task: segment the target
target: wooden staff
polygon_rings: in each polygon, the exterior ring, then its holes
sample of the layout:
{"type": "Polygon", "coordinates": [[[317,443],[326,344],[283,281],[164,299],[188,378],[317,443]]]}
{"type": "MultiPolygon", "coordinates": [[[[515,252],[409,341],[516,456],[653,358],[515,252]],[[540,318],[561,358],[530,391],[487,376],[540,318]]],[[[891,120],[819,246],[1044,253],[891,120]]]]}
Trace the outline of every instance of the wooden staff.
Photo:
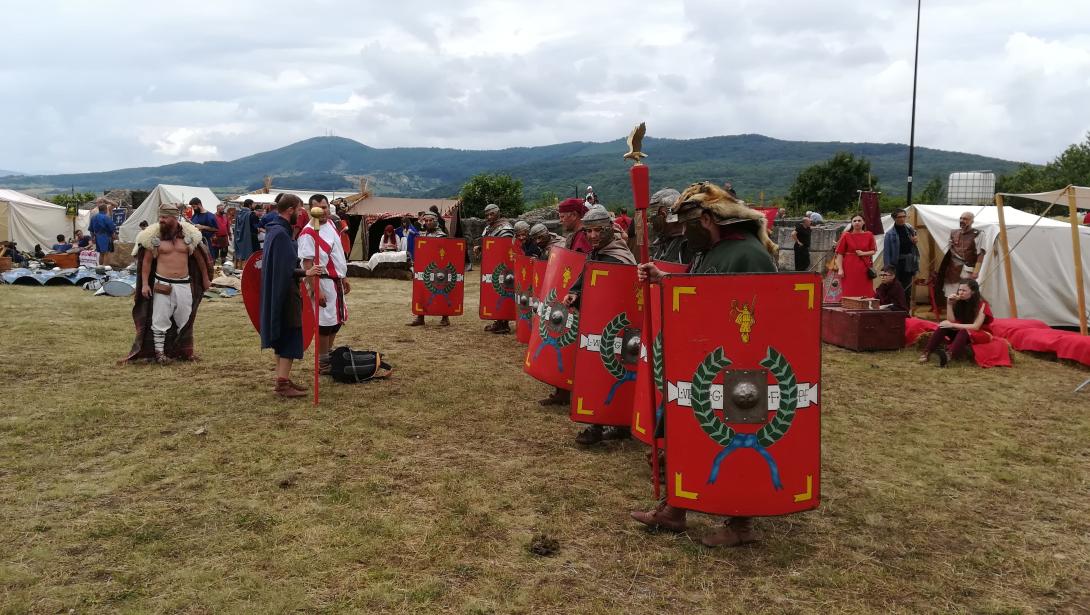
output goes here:
{"type": "Polygon", "coordinates": [[[1073,254],[1075,267],[1076,291],[1080,330],[1081,335],[1086,336],[1088,332],[1085,292],[1083,279],[1083,275],[1080,240],[1076,189],[1075,185],[1068,185],[1067,192],[1071,229],[1073,254]]]}
{"type": "MultiPolygon", "coordinates": [[[[314,278],[312,290],[314,305],[314,349],[313,388],[314,392],[313,405],[317,407],[319,403],[320,349],[320,313],[321,279],[320,275],[314,278]]],[[[312,266],[317,267],[320,261],[320,249],[318,243],[318,236],[321,226],[321,217],[325,211],[319,207],[312,207],[310,211],[310,226],[316,233],[314,250],[315,256],[312,266]]]]}
{"type": "MultiPolygon", "coordinates": [[[[640,263],[649,263],[649,237],[647,220],[650,195],[649,188],[649,168],[640,161],[646,155],[639,151],[646,125],[642,123],[632,131],[628,138],[629,151],[624,157],[635,161],[630,170],[630,177],[634,201],[634,211],[640,222],[640,263]]],[[[645,279],[641,287],[642,302],[644,307],[643,338],[648,350],[648,387],[651,427],[652,468],[654,495],[656,500],[660,498],[659,453],[657,434],[656,399],[656,387],[654,375],[654,363],[652,350],[654,337],[652,326],[650,279],[645,279]]]]}
{"type": "Polygon", "coordinates": [[[997,208],[998,220],[1000,228],[1000,242],[1003,255],[1003,263],[1006,281],[1009,305],[1011,312],[1011,318],[1018,318],[1018,311],[1016,301],[1007,231],[1004,212],[1004,199],[1002,194],[995,194],[995,204],[997,208]]]}

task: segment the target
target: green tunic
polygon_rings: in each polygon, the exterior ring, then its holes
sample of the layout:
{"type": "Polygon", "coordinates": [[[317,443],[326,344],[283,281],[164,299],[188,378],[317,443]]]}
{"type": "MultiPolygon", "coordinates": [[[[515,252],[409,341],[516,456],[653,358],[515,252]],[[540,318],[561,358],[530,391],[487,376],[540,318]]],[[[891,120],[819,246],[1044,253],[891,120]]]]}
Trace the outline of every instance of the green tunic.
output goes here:
{"type": "Polygon", "coordinates": [[[762,243],[753,234],[745,233],[743,239],[723,239],[708,251],[698,256],[690,271],[694,273],[764,273],[777,271],[775,262],[762,243]]]}

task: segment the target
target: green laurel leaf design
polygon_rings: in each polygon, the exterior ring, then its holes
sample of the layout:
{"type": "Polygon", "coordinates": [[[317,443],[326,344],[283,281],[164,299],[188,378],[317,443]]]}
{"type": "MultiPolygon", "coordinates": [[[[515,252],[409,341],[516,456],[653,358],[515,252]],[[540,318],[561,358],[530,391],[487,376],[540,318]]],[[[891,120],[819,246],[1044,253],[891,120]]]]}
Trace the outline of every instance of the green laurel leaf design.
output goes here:
{"type": "Polygon", "coordinates": [[[423,272],[424,274],[423,281],[426,288],[431,294],[435,294],[439,292],[433,281],[432,276],[439,268],[434,262],[430,262],[423,272]]]}
{"type": "Polygon", "coordinates": [[[765,359],[759,363],[771,372],[776,378],[779,384],[780,394],[779,406],[773,419],[759,430],[756,435],[761,446],[767,447],[772,445],[786,434],[793,421],[798,401],[798,389],[796,377],[792,368],[784,356],[774,348],[769,347],[765,359]]]}
{"type": "Polygon", "coordinates": [[[564,334],[557,338],[557,343],[558,347],[563,348],[577,340],[578,336],[579,314],[577,310],[569,310],[569,313],[574,316],[571,325],[564,334]]]}
{"type": "Polygon", "coordinates": [[[503,286],[502,281],[506,274],[511,271],[504,263],[500,263],[493,269],[492,276],[492,286],[497,295],[504,297],[513,297],[514,293],[513,290],[510,291],[503,286]]]}
{"type": "Polygon", "coordinates": [[[605,369],[617,380],[621,380],[625,374],[624,366],[614,351],[615,340],[618,333],[630,324],[624,312],[622,312],[609,321],[602,332],[599,352],[605,369]]]}
{"type": "Polygon", "coordinates": [[[652,346],[652,361],[653,377],[657,387],[661,393],[665,394],[664,360],[663,359],[663,338],[661,330],[657,335],[652,346]]]}
{"type": "Polygon", "coordinates": [[[710,393],[710,387],[717,374],[731,364],[730,359],[726,357],[722,347],[717,347],[703,359],[693,376],[691,388],[691,401],[694,415],[703,431],[714,441],[718,444],[725,447],[730,445],[735,435],[733,428],[717,418],[712,408],[710,393]]]}

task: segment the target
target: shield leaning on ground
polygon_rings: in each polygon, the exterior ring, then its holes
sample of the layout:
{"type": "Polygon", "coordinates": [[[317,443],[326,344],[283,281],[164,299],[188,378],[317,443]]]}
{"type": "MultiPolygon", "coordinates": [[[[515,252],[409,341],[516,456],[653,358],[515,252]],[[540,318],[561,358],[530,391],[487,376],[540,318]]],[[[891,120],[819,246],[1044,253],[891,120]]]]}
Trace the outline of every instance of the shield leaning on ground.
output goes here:
{"type": "Polygon", "coordinates": [[[760,516],[788,514],[816,508],[820,495],[820,321],[822,282],[816,273],[787,273],[783,274],[757,274],[671,275],[662,283],[663,343],[667,400],[665,413],[666,477],[668,503],[677,507],[728,516],[760,516]]]}
{"type": "Polygon", "coordinates": [[[415,242],[413,265],[414,278],[413,282],[412,313],[416,315],[435,316],[455,316],[463,314],[465,253],[465,239],[429,237],[418,237],[415,242]]]}
{"type": "MultiPolygon", "coordinates": [[[[644,444],[651,445],[651,425],[660,425],[662,418],[664,389],[662,359],[661,285],[653,283],[650,287],[650,306],[652,318],[652,334],[644,337],[645,350],[641,351],[641,359],[638,365],[632,409],[631,427],[633,436],[644,444]],[[654,405],[648,401],[649,395],[647,379],[654,375],[656,384],[654,405]],[[655,422],[651,420],[651,412],[655,412],[655,422]],[[651,345],[650,351],[645,348],[649,341],[651,345]]],[[[685,264],[657,260],[653,262],[658,269],[668,274],[684,273],[689,266],[685,264]]],[[[662,429],[658,429],[660,438],[662,429]]]]}
{"type": "Polygon", "coordinates": [[[535,264],[541,261],[542,267],[540,277],[544,274],[544,267],[547,263],[519,253],[515,259],[515,301],[516,307],[515,324],[516,340],[525,345],[529,342],[531,328],[536,302],[534,279],[535,275],[535,264]]]}
{"type": "Polygon", "coordinates": [[[575,367],[575,354],[578,338],[579,312],[564,305],[562,301],[582,270],[586,258],[585,254],[562,248],[553,248],[550,252],[544,274],[541,279],[537,293],[539,299],[531,331],[531,335],[524,364],[524,371],[539,381],[570,391],[574,383],[575,367]]]}
{"type": "Polygon", "coordinates": [[[481,273],[479,315],[482,320],[513,320],[516,316],[516,284],[515,261],[516,255],[522,251],[513,238],[495,237],[482,238],[481,261],[481,273]]]}
{"type": "Polygon", "coordinates": [[[571,397],[570,419],[576,422],[603,425],[628,426],[631,422],[637,367],[641,354],[645,353],[641,340],[643,321],[642,287],[637,280],[636,267],[632,265],[588,261],[584,267],[582,296],[580,300],[578,348],[576,354],[577,371],[571,397]]]}
{"type": "MultiPolygon", "coordinates": [[[[261,271],[263,251],[258,250],[247,259],[242,272],[241,285],[243,301],[248,316],[255,330],[260,333],[261,292],[262,284],[262,276],[261,271]]],[[[304,282],[300,282],[299,292],[302,299],[302,333],[304,350],[308,348],[312,340],[314,332],[314,311],[312,302],[308,301],[309,293],[304,282]]]]}

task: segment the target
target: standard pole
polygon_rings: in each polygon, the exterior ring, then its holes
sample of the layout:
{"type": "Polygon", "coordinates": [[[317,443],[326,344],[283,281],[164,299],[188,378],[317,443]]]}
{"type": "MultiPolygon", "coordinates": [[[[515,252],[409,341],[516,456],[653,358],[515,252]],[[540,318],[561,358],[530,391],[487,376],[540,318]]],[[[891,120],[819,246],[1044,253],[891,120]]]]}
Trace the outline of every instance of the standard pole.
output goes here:
{"type": "Polygon", "coordinates": [[[1018,311],[1016,301],[1007,231],[1005,223],[1004,204],[1004,198],[1002,194],[995,194],[995,203],[997,210],[1000,233],[1000,241],[1003,257],[1003,263],[1011,318],[1018,318],[1018,311]]]}
{"type": "Polygon", "coordinates": [[[910,132],[910,136],[906,198],[906,208],[912,205],[913,173],[914,159],[914,137],[916,106],[918,59],[920,23],[921,6],[922,0],[918,0],[917,5],[917,14],[913,79],[910,132]]]}
{"type": "Polygon", "coordinates": [[[1076,291],[1080,330],[1081,335],[1088,335],[1088,328],[1082,264],[1076,190],[1075,186],[1069,184],[1067,191],[1072,239],[1072,247],[1075,267],[1076,291]]]}
{"type": "MultiPolygon", "coordinates": [[[[657,501],[660,497],[659,464],[659,452],[657,435],[656,406],[657,391],[654,375],[652,349],[654,339],[650,286],[650,280],[644,280],[641,289],[644,312],[642,337],[648,349],[648,395],[650,411],[652,460],[651,458],[654,497],[657,501]]],[[[647,220],[649,201],[649,167],[638,163],[629,169],[634,201],[634,211],[643,214],[640,218],[640,235],[642,239],[640,246],[640,263],[650,263],[648,227],[647,220]]]]}

